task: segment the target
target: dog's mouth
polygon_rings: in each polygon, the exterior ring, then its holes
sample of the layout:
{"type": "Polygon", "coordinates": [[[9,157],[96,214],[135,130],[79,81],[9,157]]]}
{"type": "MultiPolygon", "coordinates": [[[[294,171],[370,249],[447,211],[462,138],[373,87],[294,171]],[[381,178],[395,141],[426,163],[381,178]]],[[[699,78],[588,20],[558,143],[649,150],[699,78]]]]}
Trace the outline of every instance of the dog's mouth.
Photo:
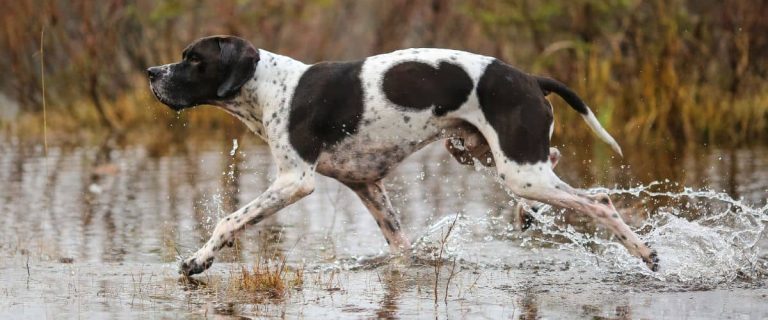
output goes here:
{"type": "Polygon", "coordinates": [[[159,101],[163,103],[161,96],[159,94],[156,89],[152,80],[150,80],[149,85],[149,87],[155,98],[159,101]]]}
{"type": "Polygon", "coordinates": [[[155,98],[160,102],[164,104],[170,108],[175,111],[179,111],[188,107],[183,104],[172,101],[164,97],[164,96],[158,89],[156,83],[156,79],[151,79],[149,87],[155,98]]]}

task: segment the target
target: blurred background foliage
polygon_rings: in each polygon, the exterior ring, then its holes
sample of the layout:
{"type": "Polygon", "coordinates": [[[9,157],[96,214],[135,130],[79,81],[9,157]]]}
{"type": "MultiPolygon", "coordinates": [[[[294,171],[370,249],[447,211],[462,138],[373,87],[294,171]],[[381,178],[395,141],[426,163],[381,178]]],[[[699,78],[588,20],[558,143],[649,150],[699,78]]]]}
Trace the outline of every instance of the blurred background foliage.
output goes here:
{"type": "MultiPolygon", "coordinates": [[[[22,1],[0,1],[0,67],[6,72],[0,80],[0,133],[39,137],[42,132],[43,93],[41,63],[44,67],[48,128],[56,138],[77,137],[86,129],[114,131],[166,128],[163,124],[224,129],[243,128],[223,112],[206,108],[177,115],[153,100],[144,75],[145,67],[178,61],[182,49],[193,39],[212,34],[234,34],[249,39],[258,47],[310,63],[323,60],[357,59],[406,47],[445,47],[496,56],[529,72],[551,76],[571,85],[592,107],[600,119],[621,143],[681,145],[688,143],[765,143],[768,131],[768,1],[722,0],[525,0],[503,1],[417,0],[285,0],[159,1],[143,0],[30,0],[22,1]]],[[[591,139],[588,129],[558,97],[554,99],[558,131],[567,131],[566,139],[591,139]]]]}

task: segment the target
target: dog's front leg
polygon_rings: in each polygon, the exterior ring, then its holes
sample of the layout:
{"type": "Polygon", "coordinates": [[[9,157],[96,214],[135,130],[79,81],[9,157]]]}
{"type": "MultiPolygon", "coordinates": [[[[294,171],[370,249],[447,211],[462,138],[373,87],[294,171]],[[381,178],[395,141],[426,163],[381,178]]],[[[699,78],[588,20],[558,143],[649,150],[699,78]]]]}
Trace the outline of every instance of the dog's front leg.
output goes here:
{"type": "Polygon", "coordinates": [[[261,195],[247,205],[219,221],[216,226],[210,239],[191,257],[183,261],[180,267],[179,273],[188,276],[200,273],[209,268],[213,262],[216,253],[226,245],[231,245],[237,233],[243,230],[249,225],[256,224],[283,208],[310,194],[314,190],[315,172],[308,167],[306,170],[300,171],[281,172],[273,184],[261,195]]]}

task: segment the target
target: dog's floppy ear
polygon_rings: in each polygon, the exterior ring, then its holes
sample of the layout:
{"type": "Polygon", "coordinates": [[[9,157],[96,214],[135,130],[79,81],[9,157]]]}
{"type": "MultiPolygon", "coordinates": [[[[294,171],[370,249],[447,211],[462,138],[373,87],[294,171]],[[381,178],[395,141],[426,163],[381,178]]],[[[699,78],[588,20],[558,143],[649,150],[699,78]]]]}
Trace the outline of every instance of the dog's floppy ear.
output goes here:
{"type": "Polygon", "coordinates": [[[221,38],[218,40],[220,51],[220,61],[225,77],[223,83],[218,87],[217,94],[218,98],[227,98],[233,95],[253,76],[259,57],[258,51],[248,42],[239,38],[229,37],[227,38],[221,38]]]}

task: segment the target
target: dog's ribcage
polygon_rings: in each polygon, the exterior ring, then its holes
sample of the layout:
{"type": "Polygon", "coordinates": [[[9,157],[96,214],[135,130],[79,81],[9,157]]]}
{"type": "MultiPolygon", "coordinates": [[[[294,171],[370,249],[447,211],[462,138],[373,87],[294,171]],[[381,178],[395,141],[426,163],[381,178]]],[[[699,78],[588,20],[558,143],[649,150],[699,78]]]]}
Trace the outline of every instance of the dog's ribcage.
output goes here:
{"type": "Polygon", "coordinates": [[[407,109],[394,103],[388,99],[383,91],[383,75],[394,66],[404,62],[422,62],[437,68],[440,62],[449,62],[461,66],[475,85],[492,58],[459,51],[440,49],[409,49],[371,57],[364,61],[360,76],[362,80],[364,96],[364,111],[357,133],[350,136],[337,145],[322,153],[319,159],[317,170],[322,174],[346,180],[359,181],[379,180],[394,166],[415,151],[435,140],[448,134],[450,130],[461,122],[456,115],[478,109],[477,98],[473,90],[464,104],[457,110],[444,116],[436,117],[431,108],[424,110],[407,109]]]}

